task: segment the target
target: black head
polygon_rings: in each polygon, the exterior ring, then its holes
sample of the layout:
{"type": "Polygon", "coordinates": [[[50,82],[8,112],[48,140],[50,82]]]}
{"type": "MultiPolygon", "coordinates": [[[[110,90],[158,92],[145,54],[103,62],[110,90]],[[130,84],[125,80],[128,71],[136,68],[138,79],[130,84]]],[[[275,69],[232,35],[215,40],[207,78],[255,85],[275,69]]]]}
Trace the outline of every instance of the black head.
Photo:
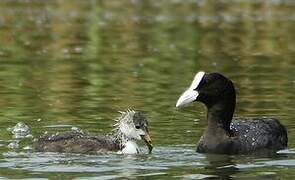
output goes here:
{"type": "Polygon", "coordinates": [[[235,101],[235,90],[232,82],[224,76],[219,73],[208,73],[201,72],[197,73],[191,85],[180,97],[177,102],[176,107],[180,107],[191,102],[198,101],[199,101],[205,104],[209,108],[215,104],[216,104],[222,101],[230,99],[235,101]]]}
{"type": "Polygon", "coordinates": [[[149,134],[148,126],[148,122],[144,115],[142,114],[144,113],[139,112],[135,112],[133,116],[133,123],[137,131],[138,130],[143,130],[141,131],[145,133],[139,136],[141,136],[141,137],[145,142],[148,147],[149,151],[150,154],[153,148],[152,142],[149,134]]]}
{"type": "Polygon", "coordinates": [[[144,113],[139,112],[135,112],[133,116],[133,122],[135,126],[136,129],[140,129],[144,131],[145,132],[149,132],[148,129],[148,122],[143,114],[144,113]]]}

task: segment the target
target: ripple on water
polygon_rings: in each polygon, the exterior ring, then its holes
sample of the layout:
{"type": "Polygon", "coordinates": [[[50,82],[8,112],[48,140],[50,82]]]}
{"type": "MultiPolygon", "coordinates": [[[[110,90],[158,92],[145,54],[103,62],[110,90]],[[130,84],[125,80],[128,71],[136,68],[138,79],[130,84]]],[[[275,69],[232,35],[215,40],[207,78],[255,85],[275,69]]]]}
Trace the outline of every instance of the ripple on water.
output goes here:
{"type": "Polygon", "coordinates": [[[268,158],[250,157],[254,159],[247,161],[247,163],[237,163],[235,166],[236,168],[241,169],[250,169],[262,167],[279,167],[277,166],[283,167],[281,166],[286,167],[295,166],[295,160],[293,156],[295,155],[295,150],[293,149],[284,149],[286,150],[281,150],[277,152],[278,157],[279,159],[275,158],[277,159],[271,158],[273,157],[268,158]]]}
{"type": "Polygon", "coordinates": [[[109,179],[129,177],[145,177],[164,176],[170,173],[174,168],[180,168],[183,170],[181,174],[177,174],[172,177],[184,179],[202,179],[219,177],[218,173],[222,173],[226,172],[230,174],[240,172],[248,172],[258,171],[257,173],[262,176],[269,176],[277,174],[276,167],[288,167],[295,166],[295,158],[285,157],[295,155],[294,149],[282,150],[275,159],[270,157],[244,156],[241,159],[241,156],[213,155],[199,154],[195,152],[195,145],[185,144],[173,146],[160,146],[154,149],[153,154],[129,155],[123,155],[112,152],[102,152],[96,155],[75,154],[53,153],[19,152],[10,151],[2,154],[2,159],[0,162],[0,168],[17,169],[32,172],[37,172],[48,173],[52,172],[67,173],[91,173],[78,179],[91,179],[91,174],[99,173],[100,179],[109,179]],[[263,168],[267,166],[267,171],[263,168]]]}
{"type": "Polygon", "coordinates": [[[149,171],[145,174],[148,176],[157,173],[163,173],[157,171],[166,170],[172,167],[204,166],[203,162],[205,158],[203,155],[197,154],[191,149],[187,149],[182,146],[167,146],[165,147],[159,147],[154,151],[152,155],[148,155],[144,154],[135,156],[131,155],[122,155],[115,153],[111,153],[107,152],[94,155],[69,154],[53,153],[18,152],[11,152],[3,153],[3,160],[0,164],[0,167],[13,168],[17,165],[18,169],[27,170],[35,172],[114,172],[138,170],[142,170],[149,171]]]}

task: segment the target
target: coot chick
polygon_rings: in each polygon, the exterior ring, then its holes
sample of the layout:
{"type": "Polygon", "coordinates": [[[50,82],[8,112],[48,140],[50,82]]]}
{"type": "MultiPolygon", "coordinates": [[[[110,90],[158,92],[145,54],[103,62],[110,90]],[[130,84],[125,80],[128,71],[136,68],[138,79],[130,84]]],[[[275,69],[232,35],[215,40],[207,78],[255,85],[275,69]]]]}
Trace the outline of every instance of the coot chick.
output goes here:
{"type": "Polygon", "coordinates": [[[286,129],[276,118],[233,118],[236,102],[236,95],[234,85],[231,80],[218,73],[212,73],[198,72],[195,77],[189,88],[181,95],[176,104],[176,107],[180,107],[191,102],[197,101],[205,104],[207,108],[207,116],[208,126],[200,139],[197,146],[197,152],[204,153],[229,154],[246,154],[253,153],[274,152],[286,148],[288,139],[286,129]]]}
{"type": "Polygon", "coordinates": [[[94,135],[80,131],[74,131],[66,132],[62,134],[56,134],[52,135],[48,134],[42,135],[35,143],[35,147],[36,151],[43,152],[53,152],[76,153],[82,153],[92,154],[102,150],[113,151],[118,151],[124,154],[135,154],[140,152],[138,147],[136,143],[137,140],[143,139],[148,147],[150,154],[153,147],[151,143],[151,139],[149,135],[148,122],[142,113],[132,110],[128,110],[125,112],[121,112],[121,115],[115,119],[114,129],[111,134],[105,135],[94,135]]]}

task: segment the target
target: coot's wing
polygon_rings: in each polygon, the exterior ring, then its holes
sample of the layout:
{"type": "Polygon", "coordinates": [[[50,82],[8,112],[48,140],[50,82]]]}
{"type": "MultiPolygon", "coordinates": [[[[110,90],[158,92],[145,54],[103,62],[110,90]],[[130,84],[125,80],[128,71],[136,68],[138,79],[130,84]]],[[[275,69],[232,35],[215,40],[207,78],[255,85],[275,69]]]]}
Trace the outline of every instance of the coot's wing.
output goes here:
{"type": "Polygon", "coordinates": [[[265,149],[278,150],[286,148],[288,139],[286,130],[282,124],[278,120],[274,118],[237,118],[232,121],[231,126],[231,132],[236,141],[238,141],[241,147],[240,150],[245,152],[249,151],[254,151],[260,149],[265,149]]]}

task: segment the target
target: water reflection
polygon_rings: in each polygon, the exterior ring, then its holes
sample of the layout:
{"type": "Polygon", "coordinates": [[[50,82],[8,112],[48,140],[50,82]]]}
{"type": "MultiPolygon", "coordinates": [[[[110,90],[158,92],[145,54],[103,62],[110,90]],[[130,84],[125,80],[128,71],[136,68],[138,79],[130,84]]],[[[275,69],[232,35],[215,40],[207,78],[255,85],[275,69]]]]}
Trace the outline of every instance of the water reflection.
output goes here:
{"type": "Polygon", "coordinates": [[[232,175],[236,174],[239,170],[239,169],[235,167],[235,162],[234,162],[232,157],[231,156],[221,155],[217,155],[209,154],[207,155],[206,156],[206,160],[208,161],[208,165],[207,165],[204,167],[206,171],[209,171],[209,174],[214,175],[219,178],[222,179],[230,179],[234,177],[232,175]]]}

